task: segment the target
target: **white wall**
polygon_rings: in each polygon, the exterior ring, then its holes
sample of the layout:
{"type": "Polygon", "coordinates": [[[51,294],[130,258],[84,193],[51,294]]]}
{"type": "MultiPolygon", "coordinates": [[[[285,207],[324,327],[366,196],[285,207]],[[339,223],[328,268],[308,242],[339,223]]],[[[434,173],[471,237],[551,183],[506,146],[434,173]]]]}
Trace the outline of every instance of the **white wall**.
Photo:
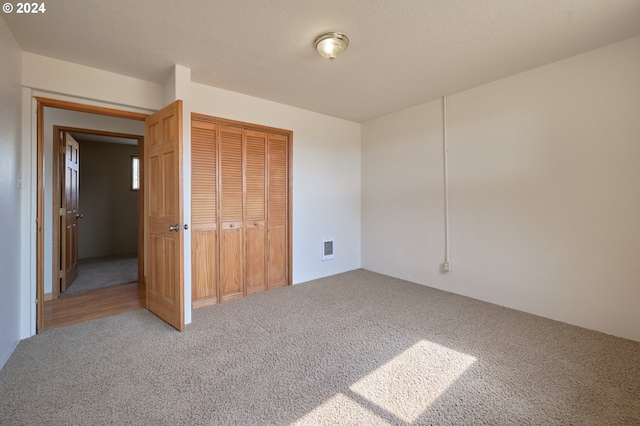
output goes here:
{"type": "Polygon", "coordinates": [[[133,145],[87,141],[77,137],[80,152],[79,177],[79,213],[84,216],[78,223],[78,258],[82,259],[116,255],[137,254],[139,234],[138,220],[138,201],[139,191],[132,190],[132,156],[138,156],[138,145],[133,145]]]}
{"type": "Polygon", "coordinates": [[[21,50],[4,22],[0,17],[0,100],[0,217],[2,221],[3,235],[0,242],[0,370],[9,358],[20,338],[20,311],[21,277],[20,264],[21,240],[20,235],[21,213],[20,192],[18,176],[22,173],[20,169],[21,127],[21,50]]]}
{"type": "Polygon", "coordinates": [[[438,269],[444,258],[444,234],[441,107],[438,100],[363,124],[363,267],[368,269],[630,339],[640,340],[640,144],[640,38],[634,38],[448,97],[448,123],[451,249],[453,272],[443,275],[438,269]]]}
{"type": "Polygon", "coordinates": [[[44,275],[45,293],[50,293],[52,289],[53,278],[52,227],[53,214],[52,185],[53,125],[92,130],[113,132],[134,135],[144,135],[144,122],[119,118],[46,107],[44,111],[44,142],[45,156],[44,160],[45,176],[44,186],[45,190],[44,205],[45,209],[44,234],[44,275]]]}
{"type": "Polygon", "coordinates": [[[22,81],[24,86],[34,89],[83,98],[89,101],[100,101],[112,104],[112,108],[125,107],[132,107],[150,110],[156,110],[164,107],[164,87],[161,85],[130,77],[27,52],[23,52],[23,70],[22,81]]]}
{"type": "Polygon", "coordinates": [[[440,102],[432,102],[386,116],[364,124],[362,131],[362,264],[364,268],[422,283],[429,283],[425,278],[436,276],[444,255],[443,235],[444,221],[441,112],[440,102]]]}
{"type": "Polygon", "coordinates": [[[293,282],[298,283],[317,278],[359,268],[361,264],[359,251],[361,231],[360,168],[360,124],[339,119],[260,99],[199,84],[193,82],[191,90],[191,108],[192,112],[285,129],[293,131],[293,282]],[[322,238],[335,237],[335,260],[322,262],[321,258],[322,238]]]}

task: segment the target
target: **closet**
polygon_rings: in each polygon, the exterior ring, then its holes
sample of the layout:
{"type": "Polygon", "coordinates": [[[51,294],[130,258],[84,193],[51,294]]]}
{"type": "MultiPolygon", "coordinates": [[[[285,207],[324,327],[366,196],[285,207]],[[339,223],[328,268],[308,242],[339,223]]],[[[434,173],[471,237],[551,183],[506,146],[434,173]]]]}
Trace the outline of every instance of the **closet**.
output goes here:
{"type": "Polygon", "coordinates": [[[192,303],[194,308],[241,298],[247,295],[290,284],[291,256],[291,154],[292,132],[284,130],[238,122],[193,113],[192,124],[192,303]]]}

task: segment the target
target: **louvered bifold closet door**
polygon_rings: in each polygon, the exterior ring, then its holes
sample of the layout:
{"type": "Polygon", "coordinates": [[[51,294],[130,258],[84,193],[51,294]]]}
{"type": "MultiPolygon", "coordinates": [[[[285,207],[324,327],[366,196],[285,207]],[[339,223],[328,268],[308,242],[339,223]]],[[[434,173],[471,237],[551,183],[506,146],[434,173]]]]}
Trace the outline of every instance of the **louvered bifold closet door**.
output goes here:
{"type": "Polygon", "coordinates": [[[243,178],[243,129],[235,127],[219,125],[220,189],[220,205],[221,227],[220,252],[220,298],[222,302],[243,297],[244,293],[243,261],[244,257],[243,248],[243,215],[244,209],[243,178]]]}
{"type": "Polygon", "coordinates": [[[217,158],[216,125],[212,123],[192,121],[192,222],[192,303],[195,308],[217,303],[217,158]]]}
{"type": "Polygon", "coordinates": [[[245,275],[246,294],[250,294],[267,290],[266,269],[266,255],[265,251],[266,227],[266,150],[267,136],[265,132],[245,130],[245,187],[246,191],[245,206],[245,275]]]}
{"type": "Polygon", "coordinates": [[[288,210],[288,184],[289,180],[288,171],[288,136],[276,134],[269,134],[268,147],[268,248],[267,254],[268,262],[268,289],[288,285],[288,234],[287,230],[288,210]]]}

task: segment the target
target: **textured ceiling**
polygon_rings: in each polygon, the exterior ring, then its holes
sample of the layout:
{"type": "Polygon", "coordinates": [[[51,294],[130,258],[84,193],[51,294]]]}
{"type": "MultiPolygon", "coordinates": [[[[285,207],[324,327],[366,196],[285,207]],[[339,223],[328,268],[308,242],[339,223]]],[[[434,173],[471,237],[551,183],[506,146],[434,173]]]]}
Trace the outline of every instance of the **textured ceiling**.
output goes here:
{"type": "Polygon", "coordinates": [[[263,0],[189,1],[161,0],[56,0],[46,2],[47,12],[37,15],[2,14],[22,50],[160,83],[166,82],[174,63],[191,68],[193,81],[346,119],[361,122],[625,39],[640,35],[640,0],[263,0]],[[316,35],[331,29],[347,33],[352,43],[343,56],[331,62],[319,56],[312,46],[316,35]]]}

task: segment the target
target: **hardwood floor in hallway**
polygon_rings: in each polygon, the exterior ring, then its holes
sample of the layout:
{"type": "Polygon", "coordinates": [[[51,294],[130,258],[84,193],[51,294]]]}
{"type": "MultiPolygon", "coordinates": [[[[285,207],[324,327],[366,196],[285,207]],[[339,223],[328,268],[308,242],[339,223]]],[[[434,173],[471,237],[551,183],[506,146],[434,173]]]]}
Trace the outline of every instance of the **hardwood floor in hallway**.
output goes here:
{"type": "Polygon", "coordinates": [[[44,330],[75,324],[109,316],[145,307],[145,289],[137,283],[131,283],[67,296],[44,302],[44,330]]]}

